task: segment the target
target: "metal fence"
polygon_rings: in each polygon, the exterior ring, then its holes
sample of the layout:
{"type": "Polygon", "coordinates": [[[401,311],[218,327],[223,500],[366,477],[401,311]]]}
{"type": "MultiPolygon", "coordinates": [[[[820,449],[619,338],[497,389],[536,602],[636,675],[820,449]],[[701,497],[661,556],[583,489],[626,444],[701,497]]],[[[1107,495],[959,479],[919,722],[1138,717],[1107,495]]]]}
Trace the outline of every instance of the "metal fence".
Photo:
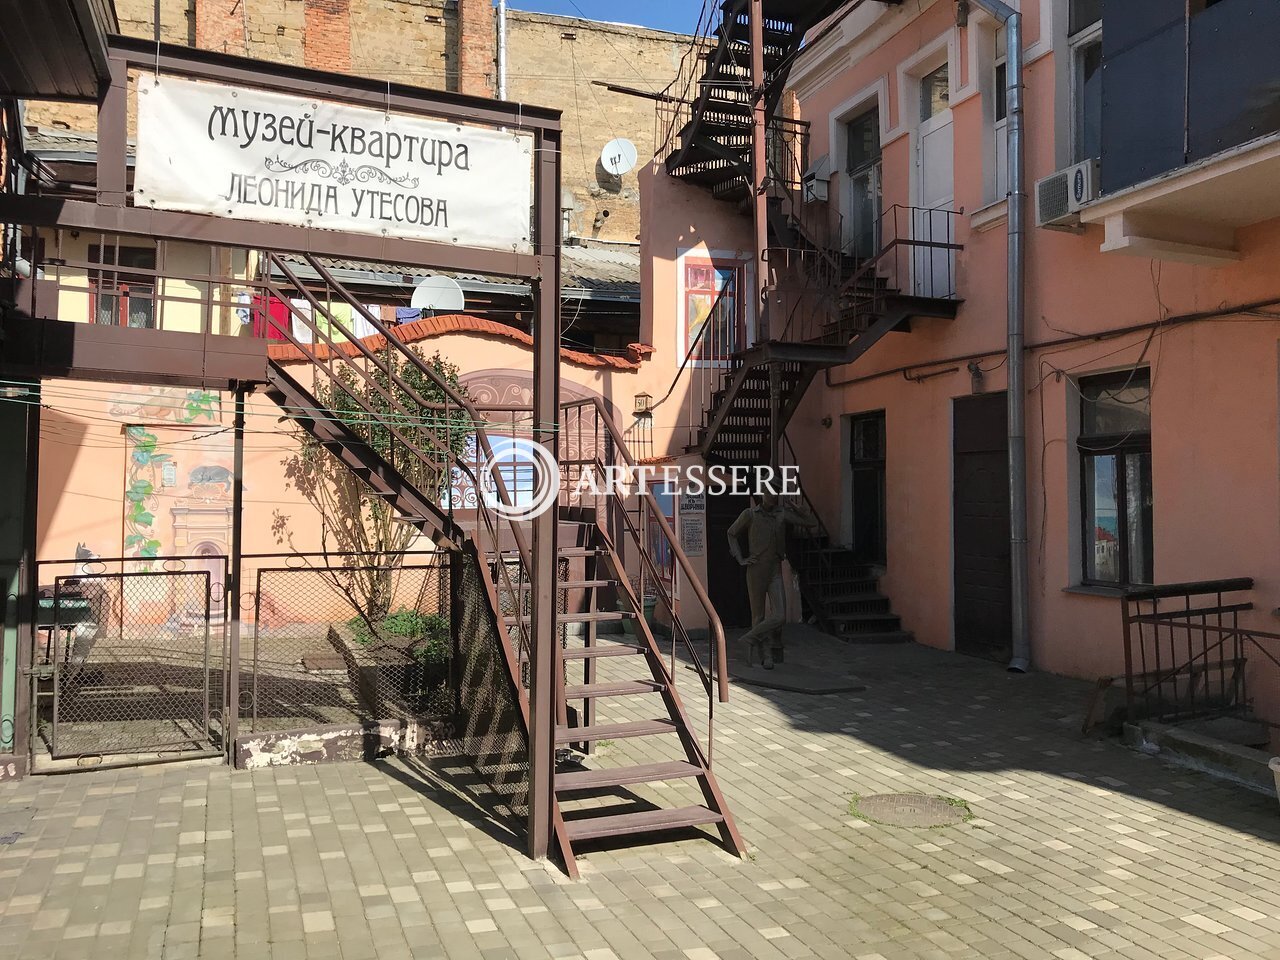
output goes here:
{"type": "Polygon", "coordinates": [[[241,642],[238,701],[241,733],[255,733],[380,720],[448,720],[458,709],[453,629],[451,621],[448,559],[432,554],[390,558],[295,554],[247,558],[253,569],[243,579],[251,592],[240,601],[250,620],[241,642]]]}
{"type": "Polygon", "coordinates": [[[1123,609],[1127,711],[1130,721],[1145,719],[1171,723],[1231,715],[1280,728],[1279,718],[1257,716],[1249,689],[1249,678],[1273,688],[1280,673],[1280,635],[1252,629],[1240,624],[1240,614],[1254,608],[1251,602],[1236,598],[1254,587],[1252,578],[1233,579],[1138,587],[1126,591],[1123,609]]]}
{"type": "Polygon", "coordinates": [[[83,558],[37,564],[40,594],[32,664],[32,742],[36,760],[100,761],[109,756],[214,755],[220,752],[226,652],[220,612],[226,560],[214,557],[174,557],[145,560],[83,558]]]}

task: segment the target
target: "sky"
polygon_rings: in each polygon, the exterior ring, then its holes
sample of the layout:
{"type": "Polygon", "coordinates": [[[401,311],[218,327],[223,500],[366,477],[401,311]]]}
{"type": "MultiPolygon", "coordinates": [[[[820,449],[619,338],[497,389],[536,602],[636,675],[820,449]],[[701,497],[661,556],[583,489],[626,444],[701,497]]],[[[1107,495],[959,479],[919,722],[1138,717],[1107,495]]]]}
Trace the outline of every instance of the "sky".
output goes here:
{"type": "Polygon", "coordinates": [[[621,0],[508,0],[508,6],[512,9],[579,17],[595,20],[636,24],[648,27],[690,34],[697,24],[702,5],[701,0],[632,0],[628,3],[621,0]]]}

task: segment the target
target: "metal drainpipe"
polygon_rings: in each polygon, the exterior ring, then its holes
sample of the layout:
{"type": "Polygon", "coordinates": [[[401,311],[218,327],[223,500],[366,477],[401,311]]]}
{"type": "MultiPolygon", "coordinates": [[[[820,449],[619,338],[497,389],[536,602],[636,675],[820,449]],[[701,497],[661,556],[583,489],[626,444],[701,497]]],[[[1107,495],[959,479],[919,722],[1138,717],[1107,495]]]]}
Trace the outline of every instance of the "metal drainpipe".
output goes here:
{"type": "Polygon", "coordinates": [[[1000,0],[970,0],[975,5],[1006,25],[1008,178],[1009,194],[1007,222],[1008,238],[1007,297],[1008,433],[1012,617],[1012,656],[1007,670],[1024,674],[1031,668],[1029,609],[1028,543],[1024,363],[1025,319],[1025,211],[1026,203],[1023,126],[1023,64],[1022,19],[1018,12],[1000,0]]]}
{"type": "Polygon", "coordinates": [[[497,11],[497,67],[498,81],[497,98],[504,101],[507,96],[507,7],[506,0],[498,0],[497,11]]]}

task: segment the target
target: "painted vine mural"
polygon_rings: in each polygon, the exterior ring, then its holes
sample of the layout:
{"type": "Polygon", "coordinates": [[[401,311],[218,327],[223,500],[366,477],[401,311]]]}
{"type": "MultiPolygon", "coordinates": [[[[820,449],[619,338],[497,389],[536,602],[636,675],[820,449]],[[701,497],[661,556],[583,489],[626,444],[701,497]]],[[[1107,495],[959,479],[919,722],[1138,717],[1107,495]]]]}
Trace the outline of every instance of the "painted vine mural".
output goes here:
{"type": "MultiPolygon", "coordinates": [[[[133,424],[125,428],[128,447],[125,496],[124,535],[124,556],[143,560],[158,557],[164,544],[156,535],[155,527],[158,504],[157,491],[162,487],[162,473],[166,463],[172,460],[172,455],[162,450],[158,436],[144,425],[133,424]]],[[[172,407],[172,420],[178,424],[218,421],[217,394],[192,389],[172,407]]]]}

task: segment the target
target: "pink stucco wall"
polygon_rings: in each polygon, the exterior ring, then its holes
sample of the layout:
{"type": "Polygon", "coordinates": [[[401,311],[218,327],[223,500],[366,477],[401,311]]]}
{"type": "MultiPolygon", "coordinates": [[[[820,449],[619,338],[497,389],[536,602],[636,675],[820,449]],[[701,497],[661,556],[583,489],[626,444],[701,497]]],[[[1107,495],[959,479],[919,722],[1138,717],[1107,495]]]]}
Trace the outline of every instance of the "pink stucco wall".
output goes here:
{"type": "MultiPolygon", "coordinates": [[[[1101,228],[1089,227],[1079,236],[1031,228],[1028,239],[1026,362],[1033,658],[1038,668],[1088,678],[1122,671],[1119,599],[1069,591],[1077,582],[1079,506],[1071,497],[1079,467],[1070,430],[1079,397],[1071,378],[1145,364],[1151,368],[1155,574],[1157,582],[1248,576],[1257,579],[1249,622],[1262,629],[1280,628],[1271,611],[1280,606],[1280,450],[1277,443],[1279,323],[1261,316],[1241,315],[1112,335],[1121,328],[1280,296],[1280,221],[1239,231],[1240,262],[1226,267],[1195,266],[1099,252],[1101,228]]],[[[892,333],[853,366],[830,370],[830,387],[819,376],[787,431],[799,452],[804,484],[833,533],[843,530],[848,516],[842,417],[882,409],[887,420],[888,562],[882,585],[917,641],[940,648],[952,647],[952,414],[954,399],[972,394],[967,358],[980,353],[987,392],[1005,389],[1006,235],[1003,223],[981,233],[969,228],[969,215],[986,204],[982,94],[953,102],[955,209],[959,210],[957,271],[962,305],[956,320],[915,320],[911,334],[892,333]],[[901,368],[939,374],[917,382],[904,378],[901,368]]],[[[899,94],[898,65],[943,36],[951,35],[953,91],[968,80],[968,34],[954,27],[952,3],[936,3],[879,46],[800,89],[800,115],[812,123],[811,157],[828,153],[831,114],[858,93],[882,82],[888,96],[886,129],[902,131],[883,145],[884,205],[910,203],[914,143],[899,94]]],[[[658,175],[641,181],[647,192],[645,242],[652,314],[673,309],[674,252],[696,211],[699,236],[746,238],[749,221],[733,209],[689,198],[691,188],[658,175]]],[[[1028,65],[1026,83],[1028,185],[1056,170],[1056,52],[1047,52],[1028,65]]],[[[1040,3],[1024,1],[1028,45],[1040,38],[1040,3]]],[[[829,186],[833,211],[843,186],[837,174],[829,186]]]]}

